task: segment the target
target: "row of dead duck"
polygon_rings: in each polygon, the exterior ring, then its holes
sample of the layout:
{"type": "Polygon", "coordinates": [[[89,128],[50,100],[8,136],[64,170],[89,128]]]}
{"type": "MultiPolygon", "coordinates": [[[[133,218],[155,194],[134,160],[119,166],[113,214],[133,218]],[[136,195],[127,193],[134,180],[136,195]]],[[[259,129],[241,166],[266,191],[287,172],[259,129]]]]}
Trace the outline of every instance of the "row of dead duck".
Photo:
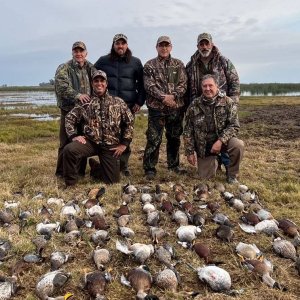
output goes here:
{"type": "MultiPolygon", "coordinates": [[[[122,275],[122,283],[132,286],[136,290],[138,299],[151,299],[156,297],[147,295],[152,283],[152,278],[151,274],[144,265],[149,257],[155,252],[157,258],[167,268],[156,275],[156,284],[161,288],[167,288],[175,291],[181,280],[172,261],[174,255],[172,246],[167,244],[157,245],[168,234],[164,229],[158,226],[161,213],[156,206],[171,217],[179,226],[176,232],[178,242],[184,247],[193,249],[206,263],[210,262],[210,250],[205,244],[194,241],[203,228],[207,219],[198,208],[206,208],[211,212],[213,221],[219,225],[216,231],[216,236],[225,241],[230,242],[233,235],[233,226],[228,217],[218,211],[220,207],[219,203],[209,201],[210,195],[209,187],[205,184],[200,184],[193,189],[194,202],[187,201],[187,193],[181,184],[173,185],[174,201],[169,201],[169,194],[159,191],[161,186],[157,185],[154,193],[150,193],[151,187],[142,187],[139,192],[143,211],[146,215],[146,220],[154,244],[132,243],[127,240],[134,238],[134,232],[131,228],[126,226],[131,218],[129,206],[136,199],[138,191],[133,185],[128,185],[123,188],[122,204],[116,211],[114,215],[117,219],[119,233],[126,241],[116,240],[116,249],[128,255],[133,255],[141,266],[132,269],[126,278],[122,275]],[[195,205],[196,201],[205,202],[201,205],[195,205]]],[[[65,205],[62,199],[50,198],[47,202],[48,206],[56,205],[61,207],[61,214],[65,216],[72,216],[63,224],[64,242],[72,244],[81,238],[80,227],[93,227],[97,230],[92,234],[92,240],[97,246],[93,253],[93,258],[97,267],[97,271],[86,274],[84,278],[84,285],[93,299],[103,299],[106,285],[110,279],[110,275],[102,269],[110,260],[112,254],[104,247],[109,238],[107,230],[109,226],[105,219],[105,211],[98,201],[105,193],[105,188],[90,190],[89,199],[83,203],[89,219],[83,220],[75,216],[81,211],[78,203],[70,202],[65,205]]],[[[239,198],[227,192],[222,184],[216,184],[214,188],[221,193],[225,201],[242,215],[241,220],[245,223],[239,224],[241,229],[249,233],[264,232],[270,235],[279,234],[279,228],[294,239],[292,242],[284,239],[273,240],[273,247],[276,253],[284,257],[294,260],[299,273],[300,264],[295,247],[299,245],[299,227],[292,222],[286,219],[275,221],[271,214],[262,207],[256,194],[248,190],[247,186],[239,185],[239,198]]],[[[71,258],[68,254],[57,251],[51,254],[51,271],[41,277],[36,286],[36,293],[40,299],[46,299],[55,293],[56,287],[65,283],[71,275],[59,268],[71,258]]],[[[281,287],[270,275],[273,268],[271,262],[262,257],[260,250],[255,245],[239,243],[236,248],[236,252],[241,258],[244,266],[260,275],[265,283],[272,287],[281,287]]],[[[28,263],[36,263],[42,260],[42,252],[53,232],[61,230],[59,222],[51,223],[49,220],[52,214],[51,210],[44,205],[39,213],[44,216],[45,221],[35,226],[39,236],[32,240],[36,247],[36,252],[24,255],[23,262],[28,263]]],[[[201,268],[195,268],[191,266],[197,273],[200,280],[207,283],[212,290],[220,292],[229,292],[231,288],[231,278],[227,271],[217,266],[207,265],[201,268]],[[210,280],[213,273],[214,281],[210,280]]],[[[8,294],[2,299],[9,299],[17,289],[16,275],[18,271],[18,266],[16,266],[12,277],[0,277],[0,295],[8,294]]],[[[0,222],[9,229],[15,218],[10,210],[16,203],[6,203],[7,208],[0,211],[0,222]]],[[[12,245],[3,238],[0,242],[0,260],[4,261],[12,245]]],[[[18,230],[22,230],[31,215],[30,211],[22,211],[19,215],[20,223],[18,230]]],[[[67,294],[53,299],[66,299],[72,295],[67,294]]]]}

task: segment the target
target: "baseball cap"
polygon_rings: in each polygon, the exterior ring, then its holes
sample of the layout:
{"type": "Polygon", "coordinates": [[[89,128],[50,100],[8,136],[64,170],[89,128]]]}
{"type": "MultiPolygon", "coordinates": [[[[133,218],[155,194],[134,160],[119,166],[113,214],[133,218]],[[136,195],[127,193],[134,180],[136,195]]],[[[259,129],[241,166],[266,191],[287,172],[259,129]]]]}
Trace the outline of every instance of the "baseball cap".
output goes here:
{"type": "Polygon", "coordinates": [[[167,43],[171,44],[171,40],[170,37],[166,36],[160,36],[157,41],[157,45],[163,42],[167,42],[167,43]]]}
{"type": "Polygon", "coordinates": [[[72,47],[72,51],[73,50],[76,48],[80,48],[84,50],[86,50],[86,46],[82,41],[78,41],[74,43],[72,47]]]}
{"type": "Polygon", "coordinates": [[[198,44],[203,40],[205,40],[203,39],[210,41],[208,42],[212,43],[212,38],[211,34],[207,33],[201,33],[200,35],[199,33],[197,40],[197,44],[198,44]]]}
{"type": "Polygon", "coordinates": [[[114,43],[120,39],[121,39],[125,40],[126,44],[128,40],[127,36],[121,33],[118,34],[116,34],[113,39],[113,43],[114,43]]]}
{"type": "Polygon", "coordinates": [[[104,78],[107,82],[107,76],[105,72],[101,70],[99,70],[95,71],[92,75],[92,80],[96,78],[96,77],[100,77],[104,78]]]}

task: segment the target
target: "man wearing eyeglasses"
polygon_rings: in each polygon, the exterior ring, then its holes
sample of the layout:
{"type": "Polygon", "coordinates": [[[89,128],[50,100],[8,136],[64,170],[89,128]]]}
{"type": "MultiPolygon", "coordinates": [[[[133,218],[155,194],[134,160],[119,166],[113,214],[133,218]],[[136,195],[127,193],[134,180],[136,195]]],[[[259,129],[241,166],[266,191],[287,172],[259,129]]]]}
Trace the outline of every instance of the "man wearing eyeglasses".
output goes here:
{"type": "Polygon", "coordinates": [[[147,142],[143,159],[143,166],[147,180],[153,180],[157,174],[156,166],[158,162],[160,145],[161,145],[164,128],[166,129],[167,149],[167,166],[169,170],[179,174],[183,174],[187,172],[179,167],[179,157],[180,137],[183,131],[184,101],[184,97],[187,87],[187,77],[184,65],[179,59],[171,57],[172,46],[171,39],[167,36],[162,36],[157,39],[156,48],[158,55],[157,57],[148,61],[144,66],[144,85],[146,93],[146,102],[148,109],[148,117],[147,142]]]}
{"type": "MultiPolygon", "coordinates": [[[[113,96],[117,96],[124,100],[130,110],[134,114],[139,111],[145,100],[145,93],[143,83],[143,67],[141,61],[136,57],[132,56],[132,53],[128,46],[128,37],[121,33],[114,36],[110,54],[103,56],[101,56],[95,64],[96,69],[102,70],[107,74],[108,82],[108,87],[109,93],[113,96]]],[[[128,166],[128,162],[131,152],[130,146],[128,146],[120,158],[120,164],[121,172],[126,176],[131,176],[128,166]]],[[[94,169],[98,165],[96,161],[90,158],[90,164],[92,164],[94,169]]]]}

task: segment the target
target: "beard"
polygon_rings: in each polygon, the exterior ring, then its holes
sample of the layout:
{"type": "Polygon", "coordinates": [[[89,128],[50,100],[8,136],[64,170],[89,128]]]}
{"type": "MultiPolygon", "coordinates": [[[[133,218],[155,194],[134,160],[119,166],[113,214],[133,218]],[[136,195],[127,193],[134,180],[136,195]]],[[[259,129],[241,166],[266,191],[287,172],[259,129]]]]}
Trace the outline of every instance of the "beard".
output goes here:
{"type": "Polygon", "coordinates": [[[212,50],[212,47],[211,49],[205,50],[200,50],[199,48],[199,54],[200,52],[201,56],[206,58],[207,57],[211,54],[212,50]]]}

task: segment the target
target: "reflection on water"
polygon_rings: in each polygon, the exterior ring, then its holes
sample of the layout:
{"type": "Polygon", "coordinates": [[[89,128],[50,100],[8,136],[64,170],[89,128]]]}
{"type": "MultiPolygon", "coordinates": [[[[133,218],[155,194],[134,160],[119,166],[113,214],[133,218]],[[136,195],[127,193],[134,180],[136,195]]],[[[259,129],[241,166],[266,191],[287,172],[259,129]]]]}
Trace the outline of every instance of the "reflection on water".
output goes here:
{"type": "Polygon", "coordinates": [[[15,91],[0,91],[0,105],[6,106],[10,108],[13,107],[17,108],[26,106],[27,105],[39,106],[46,105],[56,105],[56,100],[54,92],[34,91],[23,92],[15,91]]]}
{"type": "Polygon", "coordinates": [[[46,121],[57,120],[61,118],[59,117],[54,117],[48,114],[31,114],[20,113],[16,114],[12,114],[9,116],[20,118],[27,118],[34,119],[40,121],[46,121]]]}
{"type": "MultiPolygon", "coordinates": [[[[54,92],[34,91],[20,92],[22,91],[0,91],[0,108],[7,110],[20,109],[34,109],[44,105],[56,106],[56,100],[54,92]]],[[[58,117],[54,117],[48,114],[31,114],[19,113],[17,114],[10,114],[10,116],[18,118],[27,118],[34,119],[40,121],[48,121],[60,119],[58,117]]]]}
{"type": "Polygon", "coordinates": [[[270,93],[265,94],[259,93],[252,93],[248,91],[243,91],[242,93],[241,91],[241,96],[263,96],[261,97],[266,96],[282,96],[280,97],[285,96],[300,96],[300,92],[296,92],[280,93],[276,94],[270,93]]]}

